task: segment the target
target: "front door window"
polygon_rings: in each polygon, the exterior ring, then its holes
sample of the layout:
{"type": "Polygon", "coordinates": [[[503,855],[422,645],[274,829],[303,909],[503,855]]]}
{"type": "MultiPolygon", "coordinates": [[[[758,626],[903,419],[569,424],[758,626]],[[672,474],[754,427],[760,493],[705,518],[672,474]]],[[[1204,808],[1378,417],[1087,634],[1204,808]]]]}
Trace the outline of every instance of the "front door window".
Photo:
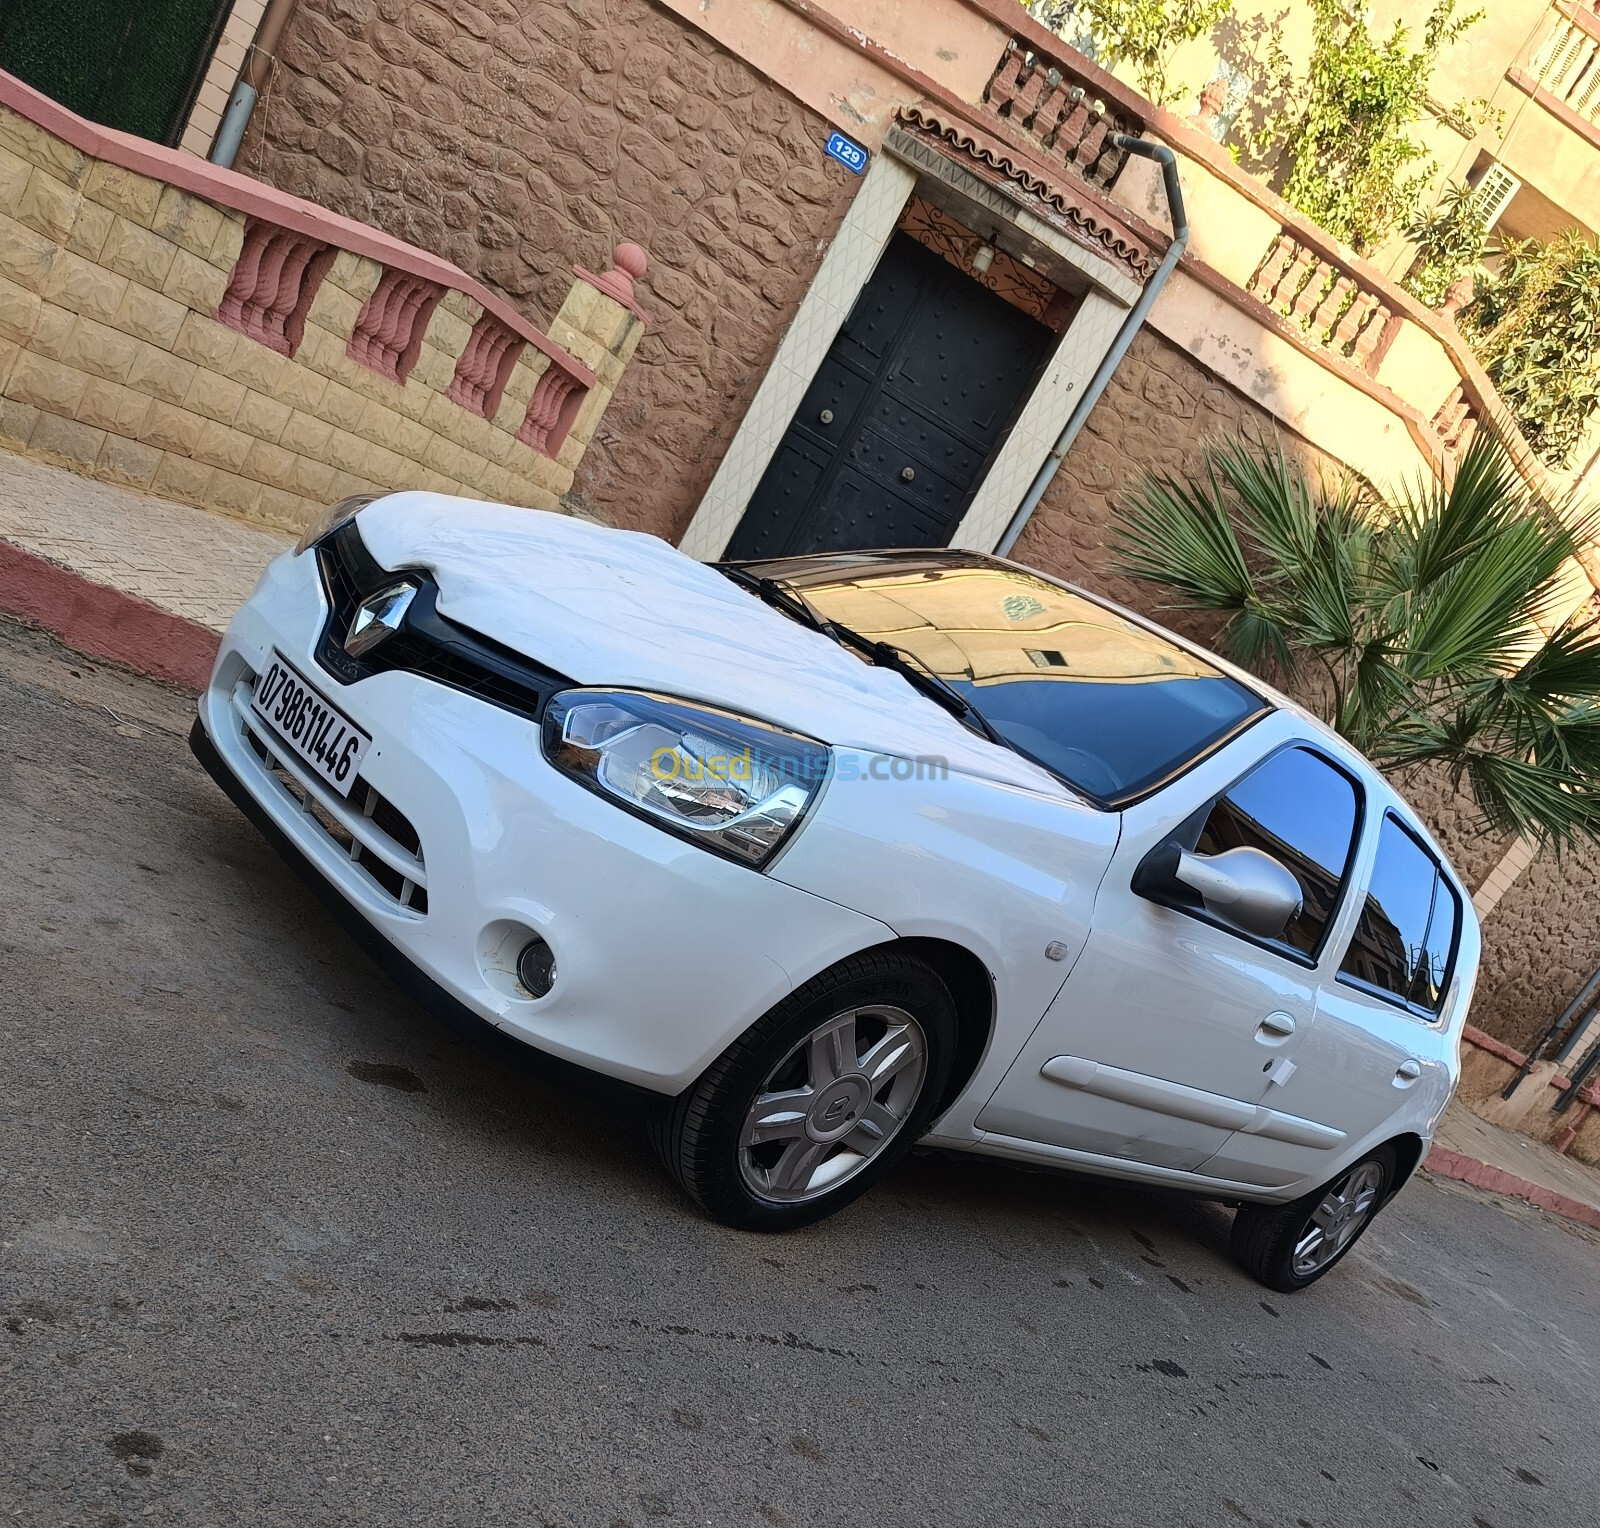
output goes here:
{"type": "Polygon", "coordinates": [[[1282,944],[1313,960],[1318,955],[1355,847],[1358,822],[1356,786],[1349,776],[1306,748],[1289,748],[1273,755],[1221,797],[1210,812],[1193,846],[1200,854],[1213,855],[1241,846],[1261,850],[1292,871],[1301,885],[1303,908],[1287,927],[1282,944]]]}

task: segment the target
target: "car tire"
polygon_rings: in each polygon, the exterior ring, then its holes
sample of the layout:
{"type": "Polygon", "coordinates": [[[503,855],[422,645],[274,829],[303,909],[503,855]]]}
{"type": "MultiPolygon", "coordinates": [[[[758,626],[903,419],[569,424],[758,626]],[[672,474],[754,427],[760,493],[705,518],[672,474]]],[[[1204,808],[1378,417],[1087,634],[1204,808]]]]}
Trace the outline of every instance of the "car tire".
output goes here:
{"type": "Polygon", "coordinates": [[[957,1019],[954,1002],[940,976],[920,961],[890,950],[853,956],[802,985],[735,1041],[696,1082],[650,1122],[654,1143],[667,1168],[701,1208],[728,1227],[762,1231],[791,1229],[821,1220],[860,1196],[899,1160],[926,1128],[945,1091],[956,1049],[957,1019]]]}
{"type": "Polygon", "coordinates": [[[1396,1159],[1391,1146],[1378,1147],[1313,1192],[1285,1205],[1244,1204],[1237,1212],[1232,1231],[1231,1252],[1236,1262],[1265,1286],[1282,1293],[1293,1293],[1316,1282],[1338,1264],[1366,1231],[1383,1206],[1395,1177],[1396,1159]]]}

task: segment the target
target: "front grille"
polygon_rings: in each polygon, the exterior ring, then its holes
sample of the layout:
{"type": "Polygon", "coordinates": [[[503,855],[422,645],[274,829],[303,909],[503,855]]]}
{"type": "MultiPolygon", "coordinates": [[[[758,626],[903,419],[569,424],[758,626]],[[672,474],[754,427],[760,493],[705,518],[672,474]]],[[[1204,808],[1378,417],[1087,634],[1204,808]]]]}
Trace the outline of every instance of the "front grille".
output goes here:
{"type": "Polygon", "coordinates": [[[418,833],[408,817],[364,778],[358,776],[347,799],[337,798],[319,782],[312,784],[289,763],[290,755],[249,707],[256,676],[246,671],[234,689],[234,706],[244,740],[268,779],[375,885],[400,908],[424,917],[428,910],[426,868],[418,833]]]}
{"type": "Polygon", "coordinates": [[[383,671],[410,672],[538,721],[550,698],[573,681],[447,618],[437,611],[438,587],[429,571],[417,569],[385,570],[369,553],[353,520],[322,541],[315,549],[330,612],[316,648],[317,662],[343,684],[354,684],[383,671]],[[362,600],[402,577],[418,587],[399,631],[362,657],[352,657],[342,645],[362,600]]]}

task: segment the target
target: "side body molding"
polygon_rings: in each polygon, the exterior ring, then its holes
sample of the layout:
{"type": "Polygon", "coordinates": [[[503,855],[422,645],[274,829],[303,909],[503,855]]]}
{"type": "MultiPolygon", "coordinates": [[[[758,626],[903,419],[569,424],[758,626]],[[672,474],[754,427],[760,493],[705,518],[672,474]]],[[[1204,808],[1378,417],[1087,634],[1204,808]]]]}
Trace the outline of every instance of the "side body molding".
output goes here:
{"type": "Polygon", "coordinates": [[[1322,1124],[1245,1101],[1079,1057],[1064,1055],[1045,1061],[1040,1073],[1053,1082],[1137,1107],[1215,1127],[1321,1149],[1331,1149],[1345,1142],[1347,1133],[1322,1124]]]}

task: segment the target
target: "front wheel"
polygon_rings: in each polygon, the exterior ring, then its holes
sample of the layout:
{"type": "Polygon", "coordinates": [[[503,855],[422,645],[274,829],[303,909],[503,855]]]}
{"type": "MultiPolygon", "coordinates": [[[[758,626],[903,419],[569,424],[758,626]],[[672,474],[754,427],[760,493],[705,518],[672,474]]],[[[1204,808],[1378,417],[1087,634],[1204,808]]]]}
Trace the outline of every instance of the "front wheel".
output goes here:
{"type": "Polygon", "coordinates": [[[887,951],[854,956],[797,989],[729,1047],[697,1082],[653,1122],[654,1143],[667,1166],[696,1202],[719,1221],[744,1230],[780,1230],[808,1224],[835,1212],[863,1193],[906,1152],[926,1127],[948,1081],[956,1041],[956,1013],[947,987],[931,969],[910,957],[887,951]]]}
{"type": "Polygon", "coordinates": [[[1384,1203],[1397,1166],[1391,1147],[1380,1146],[1324,1186],[1288,1205],[1243,1205],[1236,1214],[1230,1251],[1237,1262],[1263,1284],[1282,1293],[1294,1292],[1316,1282],[1336,1265],[1366,1230],[1384,1203]]]}

